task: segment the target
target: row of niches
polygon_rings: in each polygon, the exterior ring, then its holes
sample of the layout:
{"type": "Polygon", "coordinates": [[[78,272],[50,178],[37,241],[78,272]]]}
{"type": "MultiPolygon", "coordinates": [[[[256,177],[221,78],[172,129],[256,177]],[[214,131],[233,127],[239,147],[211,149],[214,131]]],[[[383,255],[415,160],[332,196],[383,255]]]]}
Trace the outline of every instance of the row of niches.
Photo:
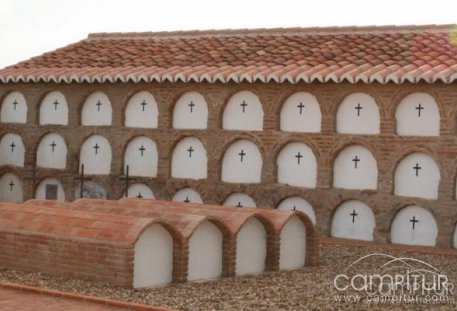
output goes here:
{"type": "MultiPolygon", "coordinates": [[[[390,227],[390,239],[392,243],[413,245],[434,246],[438,235],[438,224],[432,212],[420,206],[406,206],[398,211],[393,218],[390,227]]],[[[341,203],[333,212],[330,235],[334,237],[369,241],[373,241],[376,224],[375,216],[371,208],[364,202],[357,200],[348,200],[341,203]]],[[[19,203],[23,201],[23,187],[19,178],[11,173],[5,173],[0,178],[0,201],[19,203]]],[[[64,189],[59,180],[55,178],[47,178],[40,181],[35,190],[35,198],[42,199],[65,201],[66,197],[64,189]]],[[[313,206],[301,196],[289,196],[280,201],[275,208],[305,212],[312,222],[316,224],[316,217],[313,206]]],[[[252,197],[244,193],[235,192],[228,195],[220,204],[224,206],[231,206],[237,208],[256,208],[256,202],[252,197]]],[[[199,204],[204,203],[199,193],[190,187],[180,189],[172,196],[171,201],[199,204]]],[[[153,191],[145,183],[134,183],[128,186],[126,197],[144,199],[155,199],[153,191]]],[[[107,199],[107,189],[93,181],[83,181],[83,197],[107,199]]],[[[74,189],[76,199],[81,197],[81,184],[77,184],[74,189]]],[[[457,248],[457,229],[454,234],[454,247],[457,248]]]]}
{"type": "MultiPolygon", "coordinates": [[[[438,198],[441,175],[439,166],[431,156],[422,152],[413,152],[404,155],[398,162],[394,174],[394,195],[432,199],[438,198]]],[[[349,145],[339,151],[333,162],[333,184],[334,188],[361,190],[378,190],[378,163],[372,152],[363,145],[349,145]]],[[[312,148],[301,142],[290,142],[281,148],[276,158],[277,182],[286,185],[311,189],[317,186],[318,161],[312,148]]],[[[221,173],[221,182],[242,184],[262,182],[263,158],[258,145],[247,139],[238,139],[226,148],[219,161],[221,173]]],[[[208,178],[208,155],[204,143],[196,137],[185,137],[176,143],[170,157],[170,177],[174,178],[200,180],[208,178]]],[[[144,177],[153,178],[157,177],[159,162],[159,151],[156,143],[148,137],[138,136],[129,141],[123,151],[123,165],[125,174],[134,177],[144,177]]],[[[79,164],[80,172],[84,166],[84,175],[112,175],[112,148],[108,139],[100,135],[92,135],[85,140],[79,150],[79,164]]],[[[40,141],[36,150],[36,167],[63,170],[67,169],[68,147],[63,137],[57,133],[47,133],[40,141]]],[[[16,134],[5,134],[0,140],[0,165],[9,166],[24,167],[26,149],[20,136],[16,134]]]]}
{"type": "MultiPolygon", "coordinates": [[[[426,93],[412,93],[404,98],[398,105],[395,113],[397,134],[415,136],[440,136],[440,111],[434,98],[426,93]]],[[[352,93],[345,98],[339,106],[336,117],[336,128],[338,133],[375,135],[380,133],[380,123],[381,119],[378,105],[373,97],[364,93],[352,93]]],[[[283,104],[280,113],[280,129],[287,132],[308,133],[321,133],[321,122],[322,116],[320,106],[315,96],[306,92],[299,92],[290,96],[283,104]]],[[[241,91],[231,96],[225,106],[222,118],[222,128],[229,130],[263,131],[264,113],[263,106],[257,95],[250,91],[241,91]]],[[[174,105],[172,116],[172,126],[176,129],[207,129],[209,108],[204,96],[196,92],[189,92],[182,95],[174,105]]],[[[159,109],[156,100],[152,94],[146,91],[141,91],[132,96],[125,107],[124,126],[135,128],[158,128],[159,109]]],[[[113,110],[111,101],[107,95],[101,92],[95,92],[88,96],[82,105],[81,114],[81,125],[88,126],[111,126],[113,110]]],[[[64,94],[58,91],[52,91],[45,96],[40,105],[39,112],[39,125],[68,125],[68,117],[69,109],[64,94]]],[[[27,104],[24,95],[15,91],[8,94],[2,102],[0,117],[1,122],[8,123],[27,123],[27,104]]]]}

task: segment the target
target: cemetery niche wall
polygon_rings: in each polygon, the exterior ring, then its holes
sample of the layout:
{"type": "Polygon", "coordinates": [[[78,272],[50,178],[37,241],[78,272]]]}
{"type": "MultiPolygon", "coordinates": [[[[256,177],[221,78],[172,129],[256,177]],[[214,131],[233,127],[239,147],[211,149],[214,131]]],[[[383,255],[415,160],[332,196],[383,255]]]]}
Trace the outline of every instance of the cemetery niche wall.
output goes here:
{"type": "Polygon", "coordinates": [[[92,34],[81,42],[0,70],[0,201],[20,203],[33,198],[73,201],[79,198],[119,199],[124,197],[231,206],[235,208],[276,208],[306,213],[314,221],[321,234],[335,237],[429,246],[453,247],[457,215],[455,208],[457,169],[456,103],[457,53],[449,39],[452,29],[448,26],[299,29],[125,34],[92,34]],[[396,228],[413,228],[410,219],[420,220],[414,226],[414,238],[400,240],[396,228]],[[409,206],[425,208],[431,215],[412,209],[417,215],[400,212],[409,206]],[[117,48],[131,49],[132,54],[112,54],[117,48]],[[353,55],[338,47],[342,45],[352,46],[353,55]],[[443,53],[443,44],[450,48],[443,53]]]}

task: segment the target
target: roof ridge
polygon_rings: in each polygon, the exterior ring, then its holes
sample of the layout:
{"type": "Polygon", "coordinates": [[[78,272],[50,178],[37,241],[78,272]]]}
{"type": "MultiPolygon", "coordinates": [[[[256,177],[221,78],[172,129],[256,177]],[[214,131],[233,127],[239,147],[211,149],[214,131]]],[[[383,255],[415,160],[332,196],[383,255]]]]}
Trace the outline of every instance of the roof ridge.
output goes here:
{"type": "Polygon", "coordinates": [[[138,39],[136,40],[159,39],[203,37],[208,36],[213,37],[236,36],[249,36],[278,35],[282,36],[287,35],[332,34],[342,34],[346,33],[350,34],[359,33],[400,33],[404,32],[411,33],[436,32],[449,31],[457,26],[454,24],[443,24],[441,25],[433,24],[427,25],[404,25],[362,26],[340,26],[318,27],[304,27],[282,28],[260,28],[220,29],[174,31],[144,32],[116,32],[110,33],[106,32],[94,33],[89,34],[86,41],[105,40],[138,39]]]}

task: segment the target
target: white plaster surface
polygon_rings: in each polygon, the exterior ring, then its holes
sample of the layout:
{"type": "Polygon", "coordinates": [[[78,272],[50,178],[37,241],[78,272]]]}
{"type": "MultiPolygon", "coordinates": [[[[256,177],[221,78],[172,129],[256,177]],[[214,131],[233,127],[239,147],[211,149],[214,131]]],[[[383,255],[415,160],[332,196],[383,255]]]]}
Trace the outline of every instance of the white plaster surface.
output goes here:
{"type": "Polygon", "coordinates": [[[21,136],[14,134],[8,133],[3,135],[0,141],[0,165],[12,165],[20,167],[24,167],[25,149],[21,136]]]}
{"type": "Polygon", "coordinates": [[[172,201],[179,202],[183,202],[190,201],[186,203],[203,204],[203,201],[199,193],[194,190],[191,188],[182,188],[175,193],[172,199],[172,201]]]}
{"type": "Polygon", "coordinates": [[[54,178],[46,178],[40,182],[36,189],[35,196],[36,199],[42,199],[42,200],[46,199],[46,185],[56,185],[57,187],[57,200],[60,201],[65,201],[65,194],[64,190],[60,181],[54,178]]]}
{"type": "Polygon", "coordinates": [[[161,285],[171,283],[172,279],[173,263],[173,239],[169,232],[162,226],[158,224],[154,224],[145,229],[135,244],[134,251],[134,268],[133,287],[136,288],[147,287],[161,285]]]}
{"type": "Polygon", "coordinates": [[[364,93],[354,93],[347,96],[340,105],[337,112],[337,132],[345,134],[380,134],[380,116],[379,109],[373,97],[364,93]],[[360,110],[356,108],[360,106],[360,110]]]}
{"type": "Polygon", "coordinates": [[[65,141],[62,136],[56,133],[49,133],[42,138],[39,144],[37,151],[37,166],[45,168],[64,169],[66,168],[67,158],[67,146],[65,141]]]}
{"type": "Polygon", "coordinates": [[[300,211],[306,214],[315,225],[316,222],[316,218],[314,210],[310,203],[303,198],[299,196],[291,196],[281,201],[277,208],[283,210],[291,210],[300,211]]]}
{"type": "Polygon", "coordinates": [[[255,144],[248,140],[242,139],[235,142],[227,148],[223,158],[222,167],[222,181],[230,183],[260,183],[261,179],[262,162],[262,158],[259,150],[255,144]],[[245,154],[242,162],[241,159],[240,153],[245,154]]]}
{"type": "Polygon", "coordinates": [[[200,93],[196,92],[187,92],[180,97],[177,101],[174,108],[173,113],[173,128],[178,129],[207,129],[208,113],[208,106],[204,98],[200,93]]]}
{"type": "Polygon", "coordinates": [[[158,124],[158,119],[159,113],[157,103],[153,95],[146,91],[140,91],[132,96],[129,101],[126,108],[125,113],[125,127],[142,128],[157,128],[158,124]]]}
{"type": "Polygon", "coordinates": [[[401,101],[397,108],[395,116],[396,118],[396,125],[398,135],[419,136],[439,136],[440,132],[440,114],[438,106],[434,98],[430,94],[418,92],[419,93],[414,93],[407,96],[401,101]],[[423,109],[419,110],[419,103],[423,109]],[[420,117],[419,115],[419,111],[421,111],[420,117]]]}
{"type": "Polygon", "coordinates": [[[295,143],[290,143],[283,147],[277,158],[278,174],[278,182],[284,184],[297,187],[310,188],[315,188],[317,179],[317,165],[316,158],[310,147],[303,143],[293,142],[295,143]]]}
{"type": "Polygon", "coordinates": [[[433,158],[426,154],[422,153],[412,153],[401,160],[395,171],[394,188],[394,194],[400,196],[417,197],[429,199],[438,199],[438,193],[441,176],[439,168],[433,158]],[[416,170],[413,168],[417,166],[421,168],[416,175],[416,170]]]}
{"type": "Polygon", "coordinates": [[[260,221],[254,218],[250,218],[243,226],[237,234],[236,243],[236,275],[256,274],[265,271],[265,264],[267,248],[266,241],[266,229],[260,221]]]}
{"type": "Polygon", "coordinates": [[[27,113],[28,109],[26,100],[23,94],[17,91],[14,91],[7,94],[3,100],[1,107],[0,116],[0,122],[5,123],[27,123],[27,113]]]}
{"type": "Polygon", "coordinates": [[[188,279],[189,281],[220,278],[222,272],[222,262],[223,250],[222,246],[223,238],[223,234],[212,222],[207,221],[200,224],[189,239],[189,260],[188,279]]]}
{"type": "Polygon", "coordinates": [[[175,178],[198,179],[207,179],[207,155],[206,150],[202,142],[198,139],[194,137],[186,137],[179,142],[175,147],[172,157],[172,177],[175,178]]]}
{"type": "Polygon", "coordinates": [[[365,147],[357,145],[353,145],[345,148],[340,152],[334,162],[333,175],[334,187],[346,189],[356,189],[360,190],[369,189],[373,190],[377,189],[378,175],[378,169],[376,160],[371,152],[365,147]],[[360,161],[353,161],[358,159],[360,161]],[[357,169],[355,166],[357,162],[357,169]]]}
{"type": "Polygon", "coordinates": [[[229,100],[225,108],[223,115],[223,129],[234,130],[240,130],[263,131],[263,121],[264,113],[262,105],[257,95],[249,91],[242,91],[233,95],[229,100]],[[243,102],[248,105],[244,107],[244,114],[243,111],[243,102]]]}
{"type": "Polygon", "coordinates": [[[249,195],[242,193],[232,193],[227,197],[223,203],[223,206],[242,207],[252,208],[256,208],[256,204],[254,200],[249,195]]]}
{"type": "Polygon", "coordinates": [[[124,175],[126,172],[126,168],[128,164],[129,167],[129,176],[153,177],[157,176],[158,157],[158,152],[157,147],[155,142],[149,138],[142,136],[137,137],[130,141],[126,148],[124,156],[124,175]]]}
{"type": "Polygon", "coordinates": [[[155,199],[153,192],[147,185],[140,183],[135,183],[131,185],[130,185],[128,189],[128,197],[130,198],[151,199],[155,199]]]}
{"type": "Polygon", "coordinates": [[[391,242],[398,244],[429,246],[435,246],[438,233],[438,227],[435,219],[432,213],[424,208],[417,206],[409,206],[400,210],[396,215],[391,224],[391,242]],[[419,222],[414,222],[414,229],[412,220],[416,220],[419,222]]]}
{"type": "Polygon", "coordinates": [[[317,133],[321,131],[321,113],[320,106],[316,98],[312,94],[305,92],[299,92],[292,95],[285,101],[280,114],[280,130],[288,132],[313,133],[317,133]],[[301,114],[300,111],[300,106],[301,108],[301,114]]]}
{"type": "Polygon", "coordinates": [[[2,202],[19,203],[23,203],[23,192],[22,183],[17,176],[11,173],[4,173],[0,178],[0,201],[2,202]],[[10,183],[14,184],[12,187],[10,183]]]}
{"type": "Polygon", "coordinates": [[[338,207],[333,216],[331,230],[331,236],[339,238],[352,239],[368,241],[373,241],[373,234],[375,226],[375,217],[370,207],[361,201],[355,200],[350,200],[343,203],[338,207]],[[358,216],[351,216],[354,211],[358,216]]]}
{"type": "Polygon", "coordinates": [[[99,92],[95,92],[90,95],[86,99],[83,106],[82,111],[81,121],[82,125],[91,126],[106,126],[111,125],[112,121],[112,109],[111,102],[106,94],[99,92]],[[100,105],[97,104],[100,103],[100,105]]]}
{"type": "Polygon", "coordinates": [[[299,269],[305,265],[306,249],[306,228],[303,223],[298,216],[292,216],[286,223],[281,231],[280,236],[280,257],[279,266],[280,270],[288,270],[299,269]]]}
{"type": "Polygon", "coordinates": [[[40,125],[68,125],[68,107],[66,99],[64,95],[60,92],[56,91],[52,91],[45,96],[41,103],[40,108],[39,121],[40,125]],[[57,105],[53,104],[57,101],[57,105]]]}
{"type": "Polygon", "coordinates": [[[79,170],[81,170],[81,165],[84,164],[84,174],[100,174],[105,175],[110,174],[111,166],[112,155],[111,151],[111,147],[107,139],[102,136],[98,135],[93,135],[88,138],[83,144],[81,148],[80,155],[80,165],[79,170]],[[93,148],[96,146],[100,147],[97,149],[93,148]]]}

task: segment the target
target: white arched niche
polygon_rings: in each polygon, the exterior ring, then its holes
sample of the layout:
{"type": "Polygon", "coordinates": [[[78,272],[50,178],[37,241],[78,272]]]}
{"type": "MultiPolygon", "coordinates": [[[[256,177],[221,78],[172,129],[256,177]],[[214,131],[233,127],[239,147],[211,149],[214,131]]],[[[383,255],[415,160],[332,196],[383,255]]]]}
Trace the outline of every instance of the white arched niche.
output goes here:
{"type": "Polygon", "coordinates": [[[81,173],[81,166],[84,165],[84,174],[110,174],[111,166],[112,155],[111,151],[111,147],[107,139],[102,136],[98,135],[93,135],[86,140],[83,144],[81,148],[80,155],[80,165],[79,169],[81,173]]]}
{"type": "Polygon", "coordinates": [[[236,275],[256,274],[261,273],[265,270],[265,265],[267,250],[267,233],[265,227],[259,220],[254,217],[252,217],[245,222],[237,234],[236,239],[236,275]]]}
{"type": "Polygon", "coordinates": [[[204,221],[194,231],[189,240],[189,254],[188,277],[189,281],[220,278],[222,272],[223,242],[223,235],[217,226],[209,221],[204,221]]]}
{"type": "Polygon", "coordinates": [[[56,133],[49,133],[42,138],[39,144],[37,151],[37,163],[36,163],[38,167],[60,169],[66,169],[67,150],[67,146],[62,136],[56,133]]]}
{"type": "Polygon", "coordinates": [[[454,249],[457,249],[457,223],[454,228],[453,237],[453,245],[454,249]]]}
{"type": "Polygon", "coordinates": [[[352,189],[357,189],[362,190],[366,189],[375,190],[377,189],[378,174],[378,169],[376,160],[370,151],[365,147],[357,145],[352,145],[341,150],[334,162],[333,183],[335,188],[352,189]]]}
{"type": "Polygon", "coordinates": [[[194,137],[186,137],[179,142],[174,148],[171,161],[171,174],[173,178],[202,179],[207,178],[207,162],[208,160],[206,150],[202,142],[198,139],[194,137]]]}
{"type": "Polygon", "coordinates": [[[83,105],[81,119],[81,124],[87,126],[106,126],[111,125],[112,121],[112,108],[111,103],[107,95],[102,92],[95,92],[88,96],[83,105]]]}
{"type": "Polygon", "coordinates": [[[368,241],[373,241],[373,234],[375,226],[375,218],[373,213],[369,206],[362,202],[357,200],[350,200],[343,203],[338,207],[333,216],[331,228],[331,236],[339,238],[352,239],[368,241]]]}
{"type": "Polygon", "coordinates": [[[54,178],[47,178],[40,182],[36,190],[35,197],[36,199],[49,200],[65,201],[65,193],[62,185],[59,180],[58,180],[54,178]]]}
{"type": "Polygon", "coordinates": [[[40,125],[68,125],[68,107],[66,99],[64,95],[60,92],[56,91],[52,91],[46,95],[41,103],[40,108],[39,121],[40,125]]]}
{"type": "Polygon", "coordinates": [[[203,201],[199,193],[197,192],[191,188],[182,188],[175,193],[172,199],[172,201],[198,204],[203,204],[203,201]]]}
{"type": "Polygon", "coordinates": [[[283,147],[277,158],[278,174],[278,182],[292,186],[308,188],[315,188],[317,180],[317,165],[316,158],[311,148],[304,143],[294,142],[295,143],[290,143],[283,147]]]}
{"type": "Polygon", "coordinates": [[[393,243],[410,245],[431,246],[435,246],[438,233],[438,227],[435,219],[432,213],[426,209],[418,206],[409,206],[400,210],[393,219],[391,226],[391,242],[393,243]]]}
{"type": "Polygon", "coordinates": [[[200,93],[196,92],[187,92],[180,97],[177,101],[173,111],[173,128],[178,129],[207,129],[208,113],[208,106],[204,98],[200,93]]]}
{"type": "Polygon", "coordinates": [[[235,142],[228,147],[223,157],[222,166],[222,181],[230,183],[261,183],[262,157],[259,150],[255,144],[248,140],[243,139],[235,142]]]}
{"type": "Polygon", "coordinates": [[[299,196],[291,196],[281,201],[277,208],[281,210],[285,210],[298,211],[305,213],[314,224],[316,223],[316,218],[315,213],[312,206],[306,200],[299,196]]]}
{"type": "Polygon", "coordinates": [[[241,207],[256,208],[256,204],[254,200],[248,195],[243,193],[232,193],[227,197],[223,203],[223,206],[241,207]]]}
{"type": "Polygon", "coordinates": [[[128,187],[128,197],[130,198],[145,199],[155,199],[155,197],[152,190],[146,185],[141,183],[134,183],[128,187]]]}
{"type": "Polygon", "coordinates": [[[25,152],[25,148],[22,139],[19,135],[7,133],[0,140],[0,165],[12,165],[20,167],[24,167],[25,152]]]}
{"type": "Polygon", "coordinates": [[[316,98],[312,94],[305,92],[299,92],[290,96],[285,102],[281,110],[280,117],[280,127],[281,131],[307,133],[317,133],[321,131],[321,113],[320,106],[316,98]]]}
{"type": "Polygon", "coordinates": [[[0,178],[0,201],[2,202],[19,203],[23,203],[23,188],[22,183],[17,176],[11,173],[4,173],[0,178]]]}
{"type": "Polygon", "coordinates": [[[401,135],[416,136],[439,136],[440,132],[440,114],[438,106],[434,98],[430,94],[420,92],[411,94],[404,98],[397,107],[395,116],[396,122],[397,134],[401,135]]]}
{"type": "Polygon", "coordinates": [[[302,268],[305,264],[306,254],[306,248],[307,244],[306,237],[306,228],[304,224],[299,217],[295,215],[290,218],[283,227],[280,234],[280,251],[279,270],[290,270],[302,268]]]}
{"type": "Polygon", "coordinates": [[[395,171],[394,188],[394,194],[400,196],[417,197],[429,199],[437,199],[438,195],[439,185],[441,177],[439,168],[433,158],[426,154],[422,153],[412,153],[401,160],[395,171]]]}
{"type": "Polygon", "coordinates": [[[380,133],[380,116],[379,109],[373,97],[364,93],[354,93],[347,96],[339,106],[337,113],[337,132],[345,134],[367,134],[371,135],[380,133]]]}
{"type": "Polygon", "coordinates": [[[1,107],[0,116],[0,122],[5,123],[27,123],[27,113],[28,109],[27,105],[26,100],[23,94],[17,91],[13,91],[8,94],[3,100],[1,107]]]}
{"type": "Polygon", "coordinates": [[[131,97],[126,107],[125,116],[125,126],[135,128],[158,128],[158,120],[159,112],[157,103],[153,95],[146,91],[140,91],[131,97]]]}
{"type": "Polygon", "coordinates": [[[144,230],[135,244],[134,249],[134,266],[133,287],[136,288],[156,286],[171,283],[173,271],[173,240],[171,235],[162,225],[156,224],[152,224],[144,230]]]}
{"type": "Polygon", "coordinates": [[[223,115],[223,129],[235,130],[263,131],[263,122],[264,112],[260,101],[257,95],[249,91],[242,91],[233,95],[229,100],[225,108],[223,115]]]}
{"type": "Polygon", "coordinates": [[[137,137],[130,141],[126,148],[124,156],[124,174],[129,166],[129,176],[153,177],[157,177],[158,157],[158,152],[156,144],[154,141],[144,136],[140,136],[142,137],[137,137]]]}

